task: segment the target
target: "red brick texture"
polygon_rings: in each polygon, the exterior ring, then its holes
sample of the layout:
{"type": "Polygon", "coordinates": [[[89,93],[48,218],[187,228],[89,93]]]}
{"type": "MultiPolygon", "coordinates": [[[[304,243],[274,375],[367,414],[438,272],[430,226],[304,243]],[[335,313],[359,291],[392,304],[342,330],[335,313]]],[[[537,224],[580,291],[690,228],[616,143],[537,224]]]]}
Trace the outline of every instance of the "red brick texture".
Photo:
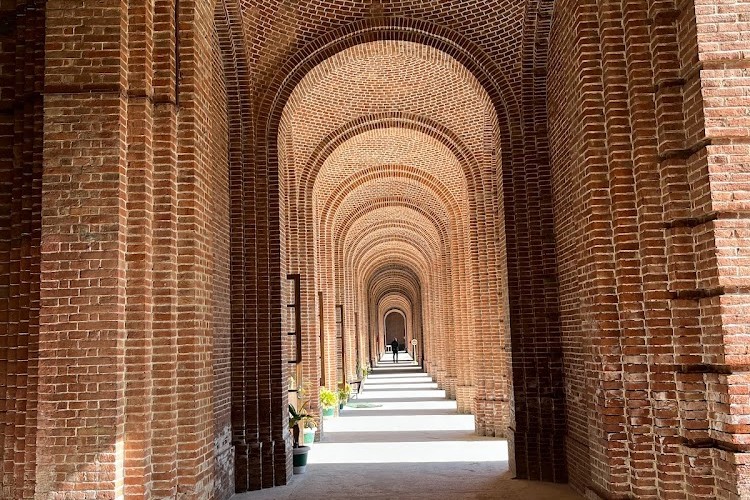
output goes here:
{"type": "Polygon", "coordinates": [[[39,359],[40,257],[42,190],[41,185],[43,108],[42,80],[44,65],[44,1],[17,5],[13,2],[0,2],[0,18],[3,22],[0,32],[0,447],[1,453],[0,498],[31,498],[34,492],[37,457],[37,414],[39,359]]]}
{"type": "MultiPolygon", "coordinates": [[[[41,249],[38,408],[35,483],[23,494],[27,497],[116,498],[227,497],[234,488],[229,405],[229,232],[226,101],[222,63],[211,5],[201,2],[98,2],[46,2],[43,22],[35,27],[44,33],[44,99],[43,168],[37,181],[41,183],[41,249]],[[177,33],[177,23],[191,28],[177,33]]],[[[16,488],[8,496],[22,498],[22,490],[16,488]]],[[[30,5],[18,5],[18,12],[30,11],[30,5]]]]}
{"type": "MultiPolygon", "coordinates": [[[[271,179],[278,169],[280,194],[271,186],[271,197],[280,196],[282,207],[310,206],[310,185],[318,182],[316,161],[307,161],[305,149],[332,151],[320,156],[323,162],[349,139],[373,128],[425,129],[457,157],[466,178],[469,200],[468,252],[461,253],[461,237],[441,238],[460,267],[444,266],[448,258],[413,260],[428,247],[413,251],[382,246],[380,266],[403,267],[405,258],[411,271],[443,265],[443,272],[424,272],[416,279],[431,298],[426,319],[436,323],[435,333],[425,337],[426,351],[434,353],[427,365],[450,395],[458,395],[462,409],[476,412],[480,432],[511,437],[516,444],[518,476],[564,480],[562,366],[556,312],[550,178],[536,173],[531,163],[525,165],[523,131],[517,121],[522,112],[510,85],[511,65],[501,65],[502,60],[520,58],[521,39],[509,27],[524,16],[520,4],[448,5],[443,9],[427,8],[414,1],[380,6],[346,5],[353,17],[317,3],[278,9],[271,6],[256,13],[267,37],[260,36],[252,50],[261,51],[253,81],[261,88],[255,164],[256,174],[268,169],[271,179]],[[411,57],[415,65],[421,57],[441,71],[450,70],[453,80],[474,92],[491,105],[486,115],[475,115],[483,130],[472,129],[483,138],[476,142],[440,108],[444,92],[431,101],[408,100],[410,82],[426,86],[411,70],[404,80],[404,96],[396,96],[397,88],[385,94],[402,99],[379,104],[376,98],[366,111],[346,106],[366,90],[367,80],[348,90],[341,85],[325,85],[340,75],[350,74],[383,56],[366,50],[388,53],[416,52],[411,57]],[[291,120],[297,101],[316,109],[327,102],[342,102],[341,114],[327,113],[315,139],[303,130],[320,118],[306,111],[303,119],[291,120]],[[465,17],[484,10],[497,12],[497,28],[509,26],[502,46],[488,39],[485,24],[469,22],[465,17]],[[471,365],[477,351],[488,359],[474,370],[471,365]],[[518,342],[518,358],[510,361],[512,338],[518,342]],[[293,152],[294,176],[287,175],[289,152],[293,152]],[[510,390],[511,373],[517,378],[514,402],[510,390]],[[307,86],[319,88],[306,99],[307,86]],[[499,170],[497,166],[516,163],[514,168],[499,170]],[[457,286],[451,286],[451,272],[456,273],[457,286]],[[314,141],[308,146],[295,144],[310,138],[314,141]],[[463,66],[459,72],[450,69],[456,62],[463,66]],[[485,53],[471,42],[487,47],[485,53]],[[443,114],[433,121],[434,110],[443,114]],[[459,321],[456,330],[448,321],[459,321]],[[510,300],[514,307],[501,307],[510,300]],[[506,260],[513,270],[505,271],[506,260]]],[[[278,234],[283,266],[302,263],[306,325],[305,376],[312,384],[336,385],[334,315],[340,297],[358,304],[355,309],[344,302],[345,325],[357,325],[361,334],[347,343],[351,361],[351,345],[374,344],[378,320],[365,291],[346,299],[346,280],[354,280],[369,290],[367,275],[328,264],[331,242],[342,240],[324,226],[311,236],[302,237],[306,250],[295,248],[301,222],[318,220],[313,208],[281,210],[280,218],[290,217],[278,234]],[[317,361],[322,330],[324,361],[317,361]],[[363,339],[368,322],[373,337],[363,339]],[[341,278],[344,290],[330,285],[341,278]],[[323,263],[322,274],[314,268],[323,263]],[[323,322],[315,322],[320,311],[323,322]]],[[[443,189],[427,178],[398,182],[365,189],[357,210],[355,197],[343,190],[345,213],[329,211],[331,217],[354,221],[373,209],[397,205],[414,210],[432,199],[435,228],[460,222],[456,211],[447,219],[434,209],[448,201],[415,184],[443,189]],[[399,192],[408,193],[410,199],[400,200],[399,192]],[[382,191],[394,195],[377,198],[382,191]]],[[[373,74],[369,84],[380,93],[394,83],[382,72],[373,74]]],[[[545,116],[534,112],[526,128],[533,135],[545,116]]],[[[537,92],[544,92],[544,76],[532,67],[529,74],[537,81],[537,92]]],[[[447,114],[465,118],[472,111],[447,106],[447,114]]],[[[377,262],[375,254],[364,254],[363,263],[377,262]]],[[[257,177],[252,198],[258,197],[257,177]]]]}
{"type": "Polygon", "coordinates": [[[306,384],[316,412],[318,388],[350,381],[383,350],[387,313],[403,315],[407,340],[416,339],[426,369],[466,413],[474,413],[479,434],[507,437],[516,477],[569,483],[589,498],[750,498],[748,296],[750,292],[748,166],[750,158],[748,2],[707,0],[467,0],[457,1],[86,0],[8,1],[0,6],[0,498],[228,498],[234,492],[284,485],[291,477],[291,438],[286,425],[289,379],[306,384]],[[287,274],[300,274],[302,363],[293,365],[294,290],[287,274]]]}
{"type": "Polygon", "coordinates": [[[745,112],[747,83],[743,78],[743,19],[749,5],[743,2],[601,1],[556,2],[550,45],[548,96],[567,399],[569,403],[567,450],[572,484],[604,498],[747,498],[747,355],[744,341],[746,290],[743,192],[747,166],[743,158],[747,140],[745,112]]]}

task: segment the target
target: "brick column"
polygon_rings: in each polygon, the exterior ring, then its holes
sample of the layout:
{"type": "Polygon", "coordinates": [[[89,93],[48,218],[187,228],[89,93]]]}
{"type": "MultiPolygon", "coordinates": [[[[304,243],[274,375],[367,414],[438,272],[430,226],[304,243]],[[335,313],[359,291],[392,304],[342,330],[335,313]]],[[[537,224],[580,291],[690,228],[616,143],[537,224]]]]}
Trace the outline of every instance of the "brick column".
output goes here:
{"type": "Polygon", "coordinates": [[[125,7],[121,2],[80,2],[73,8],[68,2],[47,1],[42,246],[38,459],[36,497],[42,499],[83,489],[110,497],[123,496],[125,431],[125,309],[126,301],[127,185],[126,170],[127,98],[125,94],[127,50],[125,7]]]}
{"type": "Polygon", "coordinates": [[[709,423],[708,440],[703,445],[710,445],[716,483],[715,498],[750,498],[750,396],[750,349],[747,335],[750,330],[750,263],[747,256],[750,245],[750,196],[747,191],[750,174],[750,116],[746,113],[750,103],[750,79],[746,56],[749,49],[747,14],[750,2],[742,1],[723,3],[696,1],[694,12],[698,62],[694,73],[700,79],[694,100],[685,102],[687,135],[686,146],[692,154],[688,164],[693,217],[700,219],[693,230],[697,273],[696,288],[703,318],[702,327],[704,349],[713,356],[704,376],[707,392],[709,423]]]}
{"type": "MultiPolygon", "coordinates": [[[[524,23],[521,78],[523,82],[519,99],[520,117],[511,116],[509,122],[514,131],[507,147],[497,153],[502,159],[502,194],[506,245],[500,245],[498,253],[507,255],[507,268],[498,270],[501,278],[507,278],[508,297],[499,297],[507,312],[501,330],[507,330],[505,345],[495,344],[497,353],[509,348],[499,359],[511,360],[510,370],[498,370],[495,384],[501,387],[506,384],[505,374],[510,373],[513,386],[505,390],[511,406],[508,432],[512,469],[517,478],[563,482],[567,481],[564,438],[566,413],[560,317],[559,290],[552,196],[552,188],[546,120],[547,49],[552,3],[544,1],[528,2],[524,23]]],[[[583,101],[579,107],[582,119],[593,113],[588,102],[583,101]]],[[[592,175],[599,176],[598,165],[592,165],[592,175]]],[[[579,95],[585,95],[588,89],[582,88],[579,95]]]]}
{"type": "Polygon", "coordinates": [[[215,474],[226,475],[227,456],[217,474],[214,451],[227,452],[214,440],[227,409],[215,410],[216,373],[214,363],[214,338],[227,318],[213,293],[227,294],[226,278],[215,282],[214,261],[225,262],[227,229],[217,197],[226,197],[226,167],[221,128],[224,105],[214,33],[212,2],[174,2],[166,0],[155,2],[79,2],[74,9],[67,2],[47,2],[42,243],[42,326],[40,341],[40,411],[37,498],[45,498],[75,490],[93,496],[146,498],[184,495],[205,497],[213,493],[215,474]],[[177,19],[190,28],[178,32],[177,19]]]}

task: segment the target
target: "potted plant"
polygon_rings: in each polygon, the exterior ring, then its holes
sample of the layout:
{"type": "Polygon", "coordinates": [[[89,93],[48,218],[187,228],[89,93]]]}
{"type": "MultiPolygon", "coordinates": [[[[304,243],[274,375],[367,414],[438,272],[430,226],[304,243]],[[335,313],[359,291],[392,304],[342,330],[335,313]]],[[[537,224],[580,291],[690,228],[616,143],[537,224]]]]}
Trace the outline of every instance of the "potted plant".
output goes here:
{"type": "Polygon", "coordinates": [[[346,383],[341,386],[338,392],[339,410],[342,410],[344,406],[348,401],[352,392],[352,388],[350,384],[346,383]]]}
{"type": "Polygon", "coordinates": [[[293,438],[293,471],[296,475],[305,473],[308,455],[310,447],[302,445],[300,445],[300,425],[309,417],[306,410],[307,401],[298,408],[296,408],[290,403],[288,407],[289,411],[289,427],[292,432],[293,438]]]}
{"type": "Polygon", "coordinates": [[[325,387],[322,387],[320,391],[320,397],[319,397],[322,410],[322,417],[330,417],[334,415],[334,409],[337,403],[337,395],[332,391],[325,387]]]}
{"type": "Polygon", "coordinates": [[[309,415],[304,418],[302,423],[303,431],[303,445],[313,445],[317,428],[316,422],[314,416],[309,415]]]}

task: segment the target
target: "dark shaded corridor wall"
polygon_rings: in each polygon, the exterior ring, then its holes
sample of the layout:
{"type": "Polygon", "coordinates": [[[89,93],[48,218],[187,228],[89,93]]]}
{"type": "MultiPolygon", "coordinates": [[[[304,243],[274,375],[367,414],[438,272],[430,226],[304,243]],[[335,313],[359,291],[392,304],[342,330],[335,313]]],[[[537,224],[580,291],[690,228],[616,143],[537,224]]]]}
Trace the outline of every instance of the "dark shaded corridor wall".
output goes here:
{"type": "Polygon", "coordinates": [[[44,69],[44,1],[16,2],[0,2],[0,127],[0,468],[0,499],[31,498],[34,492],[36,473],[36,439],[39,339],[40,278],[40,251],[42,204],[43,87],[42,77],[44,69]]]}
{"type": "Polygon", "coordinates": [[[386,315],[385,325],[386,331],[386,344],[389,344],[394,338],[401,344],[405,344],[405,324],[404,317],[398,313],[390,313],[386,315]]]}

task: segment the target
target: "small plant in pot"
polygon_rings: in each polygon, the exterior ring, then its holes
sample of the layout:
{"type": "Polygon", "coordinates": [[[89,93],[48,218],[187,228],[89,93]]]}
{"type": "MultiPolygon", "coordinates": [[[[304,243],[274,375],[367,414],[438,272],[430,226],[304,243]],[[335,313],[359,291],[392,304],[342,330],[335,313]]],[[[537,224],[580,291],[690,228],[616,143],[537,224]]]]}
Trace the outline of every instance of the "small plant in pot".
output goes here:
{"type": "Polygon", "coordinates": [[[334,416],[334,409],[337,403],[337,395],[332,391],[325,387],[322,387],[320,391],[320,403],[322,410],[322,417],[329,417],[334,416]]]}
{"type": "Polygon", "coordinates": [[[346,383],[341,386],[338,392],[339,410],[342,410],[344,406],[348,401],[351,395],[352,389],[351,384],[346,383]]]}
{"type": "Polygon", "coordinates": [[[315,439],[315,435],[317,431],[317,425],[315,419],[312,415],[308,415],[302,420],[303,444],[305,446],[313,444],[315,439]]]}
{"type": "Polygon", "coordinates": [[[298,408],[295,408],[293,404],[289,404],[289,427],[292,432],[293,438],[293,471],[296,475],[305,473],[307,463],[308,453],[311,447],[300,445],[301,424],[309,417],[306,410],[307,401],[298,408]]]}

